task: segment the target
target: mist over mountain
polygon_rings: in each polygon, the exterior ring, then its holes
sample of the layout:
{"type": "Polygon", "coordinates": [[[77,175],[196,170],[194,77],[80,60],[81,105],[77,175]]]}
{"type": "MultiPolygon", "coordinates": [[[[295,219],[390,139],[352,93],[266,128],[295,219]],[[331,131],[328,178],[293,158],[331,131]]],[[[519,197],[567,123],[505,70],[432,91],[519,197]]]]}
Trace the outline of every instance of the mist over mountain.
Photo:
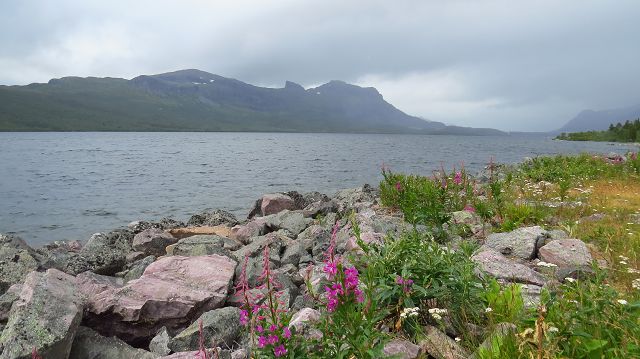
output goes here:
{"type": "Polygon", "coordinates": [[[119,78],[67,77],[51,80],[45,84],[32,84],[24,86],[0,86],[0,130],[5,131],[235,131],[405,133],[485,135],[503,133],[493,129],[475,129],[448,125],[408,115],[389,104],[374,87],[365,88],[338,81],[333,81],[314,88],[306,89],[288,80],[283,88],[258,87],[241,81],[197,70],[182,70],[158,75],[142,75],[129,80],[119,78]]]}
{"type": "Polygon", "coordinates": [[[623,123],[628,120],[631,121],[640,118],[640,104],[630,107],[601,110],[597,111],[591,110],[582,110],[577,116],[572,119],[562,127],[554,132],[558,133],[565,132],[603,131],[608,129],[610,124],[623,123]]]}

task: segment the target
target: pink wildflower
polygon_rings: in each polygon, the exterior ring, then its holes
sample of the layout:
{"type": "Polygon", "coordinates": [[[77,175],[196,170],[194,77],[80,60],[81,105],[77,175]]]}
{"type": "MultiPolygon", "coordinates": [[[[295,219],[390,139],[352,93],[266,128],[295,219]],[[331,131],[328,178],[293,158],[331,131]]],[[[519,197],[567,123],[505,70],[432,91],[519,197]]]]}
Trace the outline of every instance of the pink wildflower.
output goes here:
{"type": "Polygon", "coordinates": [[[270,324],[269,331],[274,332],[277,330],[277,326],[274,324],[272,324],[271,326],[270,324]]]}
{"type": "Polygon", "coordinates": [[[262,333],[264,330],[262,326],[263,325],[257,325],[256,328],[255,328],[258,333],[262,333]]]}
{"type": "Polygon", "coordinates": [[[351,267],[346,269],[345,270],[345,284],[347,289],[352,289],[357,288],[359,281],[358,274],[359,274],[356,268],[355,267],[351,267]]]}
{"type": "Polygon", "coordinates": [[[274,348],[274,354],[276,357],[280,357],[285,355],[287,354],[287,350],[283,344],[280,345],[274,348]]]}
{"type": "Polygon", "coordinates": [[[243,310],[240,311],[240,318],[239,320],[242,325],[245,326],[248,324],[248,311],[243,309],[243,310]]]}
{"type": "Polygon", "coordinates": [[[270,335],[268,338],[268,343],[270,344],[274,344],[278,342],[279,341],[279,337],[276,335],[270,335]]]}
{"type": "Polygon", "coordinates": [[[398,192],[401,192],[403,188],[401,183],[400,182],[396,182],[395,187],[398,192]]]}
{"type": "Polygon", "coordinates": [[[258,339],[258,346],[259,348],[263,348],[267,345],[269,344],[267,338],[264,336],[260,336],[258,339]]]}
{"type": "Polygon", "coordinates": [[[203,322],[201,319],[199,322],[199,349],[197,353],[197,358],[202,359],[209,359],[208,353],[207,353],[204,342],[203,326],[203,322]]]}
{"type": "Polygon", "coordinates": [[[462,182],[462,173],[460,172],[456,172],[453,180],[456,185],[460,185],[462,182]]]}
{"type": "Polygon", "coordinates": [[[474,207],[470,205],[466,205],[464,209],[464,211],[466,211],[474,213],[476,211],[474,207]]]}
{"type": "Polygon", "coordinates": [[[292,335],[292,334],[289,328],[287,327],[286,326],[283,330],[283,332],[282,336],[286,339],[290,339],[292,335]]]}
{"type": "Polygon", "coordinates": [[[36,347],[33,347],[32,352],[32,359],[42,359],[42,358],[38,353],[36,347]]]}

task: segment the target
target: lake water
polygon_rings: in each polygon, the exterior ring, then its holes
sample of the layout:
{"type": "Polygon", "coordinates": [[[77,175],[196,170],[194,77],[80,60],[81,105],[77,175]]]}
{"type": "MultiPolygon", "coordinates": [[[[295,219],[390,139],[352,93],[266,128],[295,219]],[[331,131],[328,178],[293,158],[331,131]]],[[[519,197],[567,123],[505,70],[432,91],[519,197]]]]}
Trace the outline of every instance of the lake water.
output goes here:
{"type": "Polygon", "coordinates": [[[187,220],[191,214],[207,209],[222,208],[244,218],[255,200],[263,193],[293,190],[332,193],[339,189],[359,186],[365,183],[377,184],[380,179],[380,166],[383,161],[395,171],[429,174],[443,163],[448,169],[463,162],[467,168],[474,171],[481,169],[493,155],[497,162],[519,162],[525,157],[545,154],[591,152],[599,153],[624,152],[629,148],[601,143],[553,141],[549,138],[519,136],[481,137],[398,135],[246,133],[0,133],[0,233],[16,233],[35,247],[59,239],[86,239],[93,233],[121,227],[134,220],[154,220],[166,216],[187,220]]]}

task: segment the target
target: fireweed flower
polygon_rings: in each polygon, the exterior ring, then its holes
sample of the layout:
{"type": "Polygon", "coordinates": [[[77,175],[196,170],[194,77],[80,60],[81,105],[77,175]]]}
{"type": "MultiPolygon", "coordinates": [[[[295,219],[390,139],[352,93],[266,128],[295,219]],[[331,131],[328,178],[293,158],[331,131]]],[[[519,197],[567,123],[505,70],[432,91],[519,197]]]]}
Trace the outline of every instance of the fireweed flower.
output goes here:
{"type": "Polygon", "coordinates": [[[266,337],[264,336],[260,336],[258,339],[258,347],[260,348],[264,348],[268,343],[268,341],[266,337]]]}
{"type": "Polygon", "coordinates": [[[397,276],[396,279],[396,283],[403,286],[403,292],[408,293],[411,291],[411,286],[413,285],[414,281],[411,279],[406,279],[400,276],[397,276]]]}
{"type": "Polygon", "coordinates": [[[462,210],[474,213],[476,211],[474,207],[470,205],[468,205],[462,210]]]}
{"type": "Polygon", "coordinates": [[[401,183],[400,182],[396,182],[395,187],[398,192],[401,192],[403,188],[401,183]]]}
{"type": "Polygon", "coordinates": [[[287,354],[287,350],[283,344],[280,345],[274,348],[274,354],[276,357],[280,357],[285,355],[287,354]]]}
{"type": "Polygon", "coordinates": [[[239,320],[242,325],[245,326],[248,324],[248,311],[243,309],[243,310],[240,311],[240,318],[239,320]]]}
{"type": "Polygon", "coordinates": [[[456,172],[453,180],[456,185],[460,185],[462,182],[462,173],[460,172],[456,172]]]}
{"type": "Polygon", "coordinates": [[[283,338],[288,339],[290,339],[292,335],[290,329],[287,327],[286,326],[283,330],[283,335],[282,333],[283,338]]]}

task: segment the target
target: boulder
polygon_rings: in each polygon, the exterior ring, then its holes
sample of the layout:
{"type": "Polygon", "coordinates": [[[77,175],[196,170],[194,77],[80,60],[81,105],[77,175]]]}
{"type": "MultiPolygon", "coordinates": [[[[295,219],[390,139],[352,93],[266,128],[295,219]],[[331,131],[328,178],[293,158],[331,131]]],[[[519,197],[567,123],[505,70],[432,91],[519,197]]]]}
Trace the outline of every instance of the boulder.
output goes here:
{"type": "Polygon", "coordinates": [[[167,355],[171,353],[171,349],[169,347],[169,343],[171,338],[166,328],[167,327],[163,327],[150,342],[149,346],[149,350],[153,353],[161,355],[167,355]]]}
{"type": "Polygon", "coordinates": [[[254,219],[243,225],[237,225],[232,228],[230,233],[229,238],[236,240],[244,244],[248,244],[251,238],[266,234],[267,230],[266,222],[263,218],[259,217],[254,219]]]}
{"type": "MultiPolygon", "coordinates": [[[[381,245],[384,241],[384,235],[380,233],[370,232],[361,233],[360,238],[364,244],[376,244],[381,245]]],[[[351,251],[359,253],[364,253],[357,240],[355,236],[349,238],[346,244],[345,251],[351,251]]]]}
{"type": "Polygon", "coordinates": [[[296,205],[294,200],[290,196],[278,193],[273,194],[266,194],[262,196],[261,201],[260,207],[261,215],[265,216],[278,213],[284,210],[292,210],[296,209],[296,205]]]}
{"type": "Polygon", "coordinates": [[[432,326],[425,326],[425,338],[419,344],[424,353],[427,353],[431,356],[437,359],[466,359],[469,354],[457,343],[440,330],[432,326]]]}
{"type": "Polygon", "coordinates": [[[235,256],[237,258],[241,261],[247,256],[252,258],[262,256],[263,251],[265,246],[269,246],[271,259],[276,262],[280,262],[280,252],[284,246],[290,239],[275,233],[270,233],[266,235],[254,238],[251,243],[240,248],[239,250],[232,252],[235,256]]]}
{"type": "MultiPolygon", "coordinates": [[[[162,357],[158,359],[198,359],[205,358],[201,352],[197,351],[191,351],[187,352],[182,352],[174,353],[170,355],[162,357]]],[[[213,349],[207,349],[208,354],[207,358],[226,359],[232,359],[231,353],[229,350],[225,350],[218,348],[213,349]],[[215,350],[218,353],[213,354],[215,350]]]]}
{"type": "Polygon", "coordinates": [[[264,218],[268,228],[272,230],[278,230],[282,229],[286,230],[292,234],[294,238],[309,226],[313,221],[312,219],[304,217],[302,211],[293,211],[285,210],[264,218]]]}
{"type": "Polygon", "coordinates": [[[499,233],[493,233],[487,236],[485,243],[485,245],[501,253],[506,256],[511,256],[526,260],[529,260],[535,258],[538,241],[546,239],[546,233],[540,226],[534,226],[532,227],[526,227],[517,229],[511,232],[499,233]]]}
{"type": "Polygon", "coordinates": [[[560,268],[568,268],[572,267],[585,268],[589,268],[593,259],[588,248],[587,247],[584,242],[578,239],[568,239],[560,239],[552,241],[540,248],[539,252],[539,256],[542,261],[555,264],[560,268]]]}
{"type": "Polygon", "coordinates": [[[144,253],[147,255],[161,256],[165,254],[165,248],[170,245],[176,243],[178,240],[168,233],[162,230],[154,228],[150,228],[135,235],[132,246],[135,251],[139,251],[144,253]]]}
{"type": "Polygon", "coordinates": [[[224,237],[229,237],[231,231],[231,227],[224,225],[220,225],[216,226],[190,227],[173,228],[167,231],[176,238],[180,239],[192,236],[199,235],[216,235],[224,237]]]}
{"type": "Polygon", "coordinates": [[[407,340],[399,339],[394,339],[384,345],[383,353],[387,356],[392,356],[399,359],[414,359],[419,357],[420,353],[420,347],[414,344],[407,340]]]}
{"type": "Polygon", "coordinates": [[[489,248],[485,248],[478,253],[472,256],[472,260],[478,264],[481,270],[496,278],[518,283],[532,284],[542,286],[545,282],[544,277],[530,268],[507,258],[500,253],[489,248]]]}
{"type": "Polygon", "coordinates": [[[44,266],[48,268],[55,268],[69,274],[75,275],[87,271],[92,271],[99,274],[108,275],[112,275],[122,271],[127,263],[127,258],[133,250],[131,245],[134,235],[132,231],[128,230],[117,230],[105,234],[99,233],[92,235],[86,245],[79,252],[62,250],[41,250],[46,258],[44,266]]]}
{"type": "Polygon", "coordinates": [[[22,288],[22,284],[13,284],[4,294],[0,295],[0,323],[6,323],[8,319],[11,308],[14,302],[19,298],[22,288]]]}
{"type": "Polygon", "coordinates": [[[79,327],[74,340],[69,357],[69,359],[123,359],[127,358],[144,359],[154,359],[161,356],[141,349],[134,348],[123,341],[115,337],[103,337],[91,329],[86,327],[79,327]]]}
{"type": "Polygon", "coordinates": [[[83,309],[82,298],[76,295],[77,289],[76,283],[73,277],[55,269],[50,269],[45,272],[32,272],[26,277],[17,301],[12,305],[6,327],[0,336],[0,359],[22,359],[30,358],[34,347],[43,358],[68,358],[76,331],[82,318],[83,309]]]}
{"type": "Polygon", "coordinates": [[[298,333],[304,333],[306,329],[310,328],[310,325],[318,321],[321,317],[321,313],[317,310],[307,307],[300,310],[293,315],[289,323],[289,328],[295,328],[298,333]]]}
{"type": "MultiPolygon", "coordinates": [[[[130,343],[141,343],[153,337],[163,325],[171,331],[190,323],[202,313],[223,306],[227,298],[235,271],[236,262],[228,257],[215,255],[188,257],[180,256],[172,256],[160,258],[145,269],[144,273],[139,279],[133,280],[122,286],[108,286],[102,291],[89,291],[86,318],[86,324],[106,336],[116,335],[130,343]]],[[[97,288],[85,285],[81,287],[97,288]]]]}
{"type": "Polygon", "coordinates": [[[236,339],[240,334],[242,327],[239,321],[240,317],[238,308],[230,307],[226,307],[207,312],[203,314],[195,321],[191,325],[171,339],[169,343],[169,348],[175,352],[194,350],[199,349],[199,330],[200,322],[202,322],[203,333],[207,346],[220,347],[232,347],[236,339]]]}
{"type": "Polygon", "coordinates": [[[28,273],[37,269],[39,264],[35,257],[35,253],[23,240],[16,236],[0,234],[0,295],[8,290],[10,286],[22,281],[28,273]]]}
{"type": "Polygon", "coordinates": [[[342,190],[338,192],[333,196],[333,200],[338,204],[338,212],[345,213],[355,208],[359,204],[365,203],[368,206],[376,202],[378,195],[378,190],[367,184],[361,186],[363,187],[342,190]]]}
{"type": "Polygon", "coordinates": [[[200,256],[204,255],[217,254],[234,258],[230,251],[224,248],[225,243],[224,238],[216,235],[196,235],[179,240],[176,244],[166,247],[166,251],[168,255],[193,256],[200,256]]]}
{"type": "Polygon", "coordinates": [[[239,223],[239,222],[235,216],[229,212],[219,209],[210,212],[206,211],[192,216],[187,223],[188,226],[200,227],[201,226],[212,226],[225,225],[230,227],[234,226],[239,223]]]}
{"type": "Polygon", "coordinates": [[[316,201],[309,204],[303,208],[303,215],[306,217],[316,218],[320,216],[325,216],[330,213],[334,213],[338,211],[338,205],[335,201],[330,200],[326,201],[316,201]]]}

